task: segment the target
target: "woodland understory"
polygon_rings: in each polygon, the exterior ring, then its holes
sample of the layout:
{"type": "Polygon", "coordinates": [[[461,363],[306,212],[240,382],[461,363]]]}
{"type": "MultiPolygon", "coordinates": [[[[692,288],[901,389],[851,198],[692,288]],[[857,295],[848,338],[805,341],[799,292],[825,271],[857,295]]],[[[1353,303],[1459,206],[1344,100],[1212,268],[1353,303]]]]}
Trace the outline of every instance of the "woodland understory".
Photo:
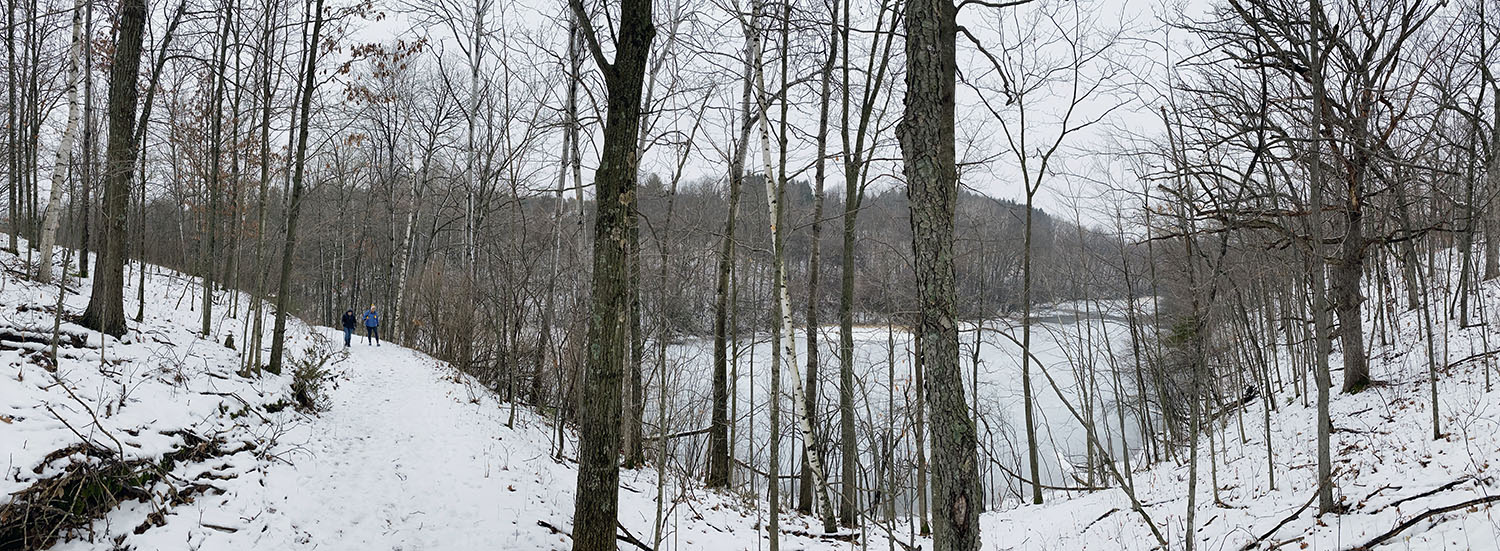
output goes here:
{"type": "Polygon", "coordinates": [[[18,273],[38,284],[90,280],[89,306],[72,322],[117,338],[140,326],[148,308],[148,263],[192,277],[176,300],[201,314],[200,337],[237,344],[236,368],[247,377],[283,373],[288,318],[333,326],[346,310],[379,309],[388,339],[452,364],[508,403],[550,420],[552,460],[578,463],[573,549],[615,549],[621,470],[653,469],[770,506],[764,537],[778,550],[783,509],[809,515],[835,541],[906,522],[940,551],[980,549],[983,513],[1120,490],[1131,514],[1160,548],[1195,549],[1201,498],[1222,506],[1218,477],[1230,437],[1245,443],[1244,415],[1261,416],[1269,488],[1276,488],[1272,415],[1296,402],[1316,410],[1304,437],[1316,446],[1304,514],[1326,521],[1358,511],[1348,502],[1331,402],[1411,382],[1381,379],[1399,343],[1424,367],[1431,440],[1451,439],[1437,388],[1461,366],[1477,395],[1489,395],[1496,364],[1487,288],[1500,274],[1500,26],[1494,1],[1212,0],[1195,4],[961,0],[615,0],[390,0],[6,0],[5,226],[18,273]],[[1165,522],[1137,497],[1137,473],[1187,464],[1184,518],[1165,522]]]}

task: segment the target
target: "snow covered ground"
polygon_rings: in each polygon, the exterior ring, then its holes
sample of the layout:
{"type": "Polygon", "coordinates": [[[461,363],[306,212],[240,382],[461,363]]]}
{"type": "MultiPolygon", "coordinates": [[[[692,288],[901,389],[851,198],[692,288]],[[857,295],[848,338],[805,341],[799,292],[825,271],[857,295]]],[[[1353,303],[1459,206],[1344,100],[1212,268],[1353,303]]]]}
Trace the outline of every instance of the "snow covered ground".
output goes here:
{"type": "MultiPolygon", "coordinates": [[[[1205,437],[1200,456],[1195,538],[1199,549],[1238,549],[1265,536],[1258,549],[1352,550],[1424,512],[1500,493],[1500,360],[1471,357],[1500,345],[1500,333],[1493,324],[1460,329],[1455,319],[1445,326],[1442,313],[1435,313],[1439,411],[1444,438],[1433,440],[1425,334],[1418,311],[1400,313],[1394,342],[1371,353],[1371,376],[1385,383],[1351,396],[1338,393],[1340,375],[1335,371],[1332,410],[1335,500],[1347,509],[1346,514],[1317,517],[1315,504],[1276,528],[1313,498],[1316,478],[1316,409],[1286,393],[1276,395],[1278,409],[1270,413],[1271,454],[1268,458],[1261,400],[1221,419],[1216,444],[1224,449],[1210,457],[1205,437]],[[1273,469],[1276,487],[1269,487],[1273,469]]],[[[1044,506],[1022,506],[982,516],[984,538],[996,549],[1156,549],[1154,538],[1119,489],[1085,494],[1052,493],[1044,506]]],[[[1493,503],[1426,518],[1379,548],[1431,550],[1500,550],[1500,509],[1493,503]]],[[[1175,547],[1184,544],[1188,469],[1185,449],[1178,459],[1133,474],[1140,502],[1175,547]]],[[[1500,311],[1500,282],[1491,281],[1481,288],[1485,307],[1491,315],[1500,311]]],[[[1366,322],[1367,340],[1374,341],[1373,328],[1366,322]]],[[[1337,352],[1330,360],[1335,369],[1341,360],[1337,352]]]]}
{"type": "MultiPolygon", "coordinates": [[[[0,395],[0,488],[5,496],[65,470],[72,461],[96,461],[82,453],[53,455],[86,441],[130,458],[153,459],[198,439],[219,440],[221,456],[176,464],[146,499],[133,499],[53,548],[66,550],[103,549],[568,549],[576,465],[553,457],[557,434],[537,412],[510,407],[444,363],[395,345],[358,345],[335,356],[327,410],[316,416],[288,407],[290,376],[239,376],[239,353],[220,344],[226,331],[243,343],[243,319],[219,319],[215,340],[199,339],[190,278],[162,270],[148,278],[146,317],[120,342],[63,322],[62,361],[54,374],[38,356],[35,336],[50,333],[57,287],[37,285],[8,272],[0,281],[0,395]],[[172,500],[170,492],[197,486],[189,500],[172,500]]],[[[1374,354],[1373,375],[1388,383],[1354,396],[1337,395],[1333,403],[1338,498],[1350,511],[1320,518],[1301,509],[1313,494],[1314,411],[1289,395],[1279,395],[1269,426],[1273,455],[1267,458],[1260,400],[1219,425],[1218,452],[1201,457],[1196,531],[1200,549],[1236,549],[1272,530],[1260,548],[1349,549],[1424,511],[1496,493],[1495,463],[1500,457],[1500,393],[1485,390],[1485,360],[1456,361],[1485,350],[1484,326],[1444,332],[1448,367],[1438,383],[1444,439],[1432,440],[1424,343],[1415,315],[1404,314],[1397,340],[1374,354]]],[[[662,491],[662,549],[764,550],[765,501],[710,491],[669,471],[663,486],[650,468],[622,473],[620,524],[648,545],[656,538],[657,493],[662,491]]],[[[1044,506],[1021,506],[1008,499],[981,518],[985,549],[1151,549],[1155,540],[1120,490],[1088,493],[1050,492],[1044,506]]],[[[1500,514],[1482,506],[1427,519],[1388,544],[1391,549],[1500,549],[1500,514]]],[[[1181,458],[1132,474],[1147,512],[1178,549],[1184,538],[1187,469],[1181,458]]],[[[861,544],[813,538],[817,523],[794,515],[782,519],[784,549],[858,549],[861,544]]],[[[887,549],[886,530],[902,545],[931,546],[900,522],[867,526],[868,548],[887,549]]],[[[338,332],[293,323],[290,350],[295,357],[309,346],[336,346],[338,332]]],[[[884,331],[862,329],[858,342],[872,358],[886,346],[884,331]]],[[[88,287],[65,298],[68,312],[82,312],[88,287]]],[[[1483,288],[1489,311],[1500,309],[1500,286],[1483,288]]],[[[1003,358],[981,350],[997,377],[1004,376],[1003,358]]],[[[0,254],[0,263],[19,270],[17,257],[0,254]]],[[[699,361],[683,348],[673,362],[699,361]]],[[[576,445],[566,430],[564,446],[570,457],[576,445]]],[[[686,417],[668,425],[694,426],[686,417]]]]}
{"type": "MultiPolygon", "coordinates": [[[[308,418],[278,438],[277,455],[285,461],[255,461],[253,457],[228,458],[220,471],[243,473],[236,478],[216,482],[225,492],[174,508],[162,526],[124,540],[139,549],[508,549],[570,549],[570,539],[554,530],[570,530],[576,465],[551,458],[551,432],[541,418],[518,408],[513,428],[506,427],[510,409],[447,365],[410,350],[387,344],[379,347],[357,345],[337,363],[329,410],[314,418],[308,418]]],[[[667,497],[665,549],[756,549],[757,508],[724,495],[673,484],[667,497]]],[[[652,541],[657,486],[654,471],[623,472],[620,522],[639,540],[652,541]]],[[[134,503],[96,524],[99,530],[140,524],[152,510],[149,504],[134,503]]],[[[788,549],[832,547],[806,538],[788,536],[788,549]]],[[[77,541],[56,549],[95,549],[89,542],[77,541]]],[[[791,530],[814,531],[804,523],[788,519],[791,530]]],[[[339,337],[334,330],[324,330],[330,340],[339,337]]]]}
{"type": "MultiPolygon", "coordinates": [[[[106,336],[106,368],[99,368],[99,335],[65,322],[62,332],[88,339],[86,346],[62,349],[63,362],[55,374],[28,358],[33,352],[0,345],[6,371],[0,379],[0,456],[6,469],[2,486],[5,496],[61,472],[72,461],[96,461],[81,453],[54,455],[86,439],[113,450],[117,438],[128,459],[154,459],[185,444],[181,431],[222,440],[226,455],[175,465],[166,480],[153,484],[150,500],[128,500],[87,529],[66,535],[53,549],[227,550],[264,549],[416,550],[421,549],[569,549],[576,466],[568,460],[553,460],[554,433],[544,419],[521,407],[510,424],[510,408],[445,363],[389,343],[376,347],[359,344],[335,357],[327,410],[315,416],[283,406],[290,395],[290,376],[240,377],[237,352],[195,335],[199,315],[191,311],[191,278],[164,271],[148,277],[147,317],[120,342],[106,336]],[[169,491],[206,484],[189,502],[170,504],[169,491]]],[[[696,482],[668,475],[663,512],[662,549],[763,549],[765,503],[705,490],[696,482]]],[[[0,282],[0,327],[50,332],[52,315],[38,308],[56,300],[56,286],[40,286],[8,272],[0,282]]],[[[658,487],[655,470],[622,472],[620,521],[633,536],[648,543],[655,538],[658,487]]],[[[335,346],[341,336],[337,331],[294,323],[288,351],[295,356],[309,346],[335,346]]],[[[834,549],[840,542],[785,533],[785,549],[834,549]]],[[[782,529],[809,534],[818,531],[810,520],[788,517],[782,529]]],[[[79,313],[87,303],[85,279],[81,294],[67,297],[68,312],[79,313]]],[[[16,269],[19,259],[0,253],[0,261],[16,269]]],[[[576,448],[571,432],[564,432],[570,457],[576,448]]],[[[228,331],[239,332],[241,321],[222,321],[228,331]]]]}

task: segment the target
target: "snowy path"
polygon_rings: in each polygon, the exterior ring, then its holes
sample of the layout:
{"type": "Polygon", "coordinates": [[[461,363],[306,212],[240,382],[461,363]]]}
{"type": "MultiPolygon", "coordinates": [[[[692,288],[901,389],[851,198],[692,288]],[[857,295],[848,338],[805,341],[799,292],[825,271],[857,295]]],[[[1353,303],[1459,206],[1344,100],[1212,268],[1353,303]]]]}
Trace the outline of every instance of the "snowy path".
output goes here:
{"type": "MultiPolygon", "coordinates": [[[[571,549],[569,537],[539,525],[539,521],[570,531],[577,466],[550,458],[552,432],[545,421],[524,407],[516,410],[514,428],[507,427],[511,409],[454,369],[423,354],[389,344],[378,347],[356,344],[345,358],[330,367],[336,372],[326,411],[315,417],[291,416],[296,422],[264,425],[262,438],[275,440],[267,448],[283,460],[268,461],[245,452],[182,468],[181,479],[194,479],[202,473],[217,475],[209,482],[223,490],[171,508],[162,525],[124,537],[133,548],[214,550],[291,549],[396,551],[493,549],[542,551],[571,549]]],[[[670,478],[662,549],[747,551],[764,548],[764,502],[750,504],[735,496],[703,490],[696,482],[670,478]]],[[[653,469],[622,471],[619,520],[636,538],[651,541],[656,510],[657,485],[653,469]]],[[[151,505],[130,501],[94,526],[99,533],[119,534],[141,524],[155,509],[151,505]]],[[[784,534],[784,549],[836,549],[841,543],[784,534]]],[[[807,517],[784,516],[782,529],[802,533],[817,531],[807,517]]],[[[55,547],[60,550],[92,550],[105,541],[74,540],[55,547]]],[[[342,334],[324,327],[315,329],[340,345],[342,334]]]]}
{"type": "MultiPolygon", "coordinates": [[[[506,428],[509,410],[440,361],[389,343],[379,347],[356,344],[346,358],[331,366],[335,374],[327,411],[292,423],[265,427],[265,437],[277,436],[269,449],[284,460],[266,462],[246,452],[208,462],[200,470],[235,474],[231,479],[209,481],[226,491],[174,507],[163,525],[128,537],[136,549],[190,549],[213,550],[278,549],[367,550],[562,549],[572,542],[536,524],[540,519],[565,528],[572,513],[573,470],[547,456],[549,432],[533,414],[518,409],[515,429],[506,428]]],[[[151,506],[132,501],[97,526],[137,526],[152,510],[151,506]]],[[[96,549],[92,543],[74,540],[56,549],[96,549]]],[[[336,344],[342,345],[340,332],[318,328],[336,344]]],[[[295,357],[301,348],[288,348],[295,357]]]]}
{"type": "MultiPolygon", "coordinates": [[[[534,520],[519,524],[525,511],[545,504],[531,503],[516,491],[516,474],[508,469],[524,462],[553,463],[546,457],[513,457],[505,441],[525,433],[504,428],[506,411],[462,391],[468,387],[443,378],[434,360],[393,345],[377,347],[356,344],[337,369],[343,371],[331,396],[331,408],[313,422],[311,439],[290,465],[271,470],[266,478],[267,506],[287,521],[295,543],[335,549],[407,549],[504,547],[537,530],[534,520]]],[[[517,447],[544,454],[546,443],[525,443],[517,447]]],[[[537,479],[532,480],[571,489],[573,481],[537,479]]]]}
{"type": "MultiPolygon", "coordinates": [[[[525,408],[517,409],[514,430],[506,426],[510,408],[445,365],[420,353],[387,344],[378,348],[356,344],[337,370],[341,371],[329,410],[311,422],[307,442],[288,465],[280,465],[266,472],[263,507],[270,518],[251,524],[264,524],[263,534],[248,542],[256,548],[286,548],[370,550],[571,549],[571,540],[538,525],[538,520],[570,530],[576,473],[574,464],[557,462],[548,456],[550,428],[525,408]]],[[[755,511],[738,506],[733,498],[699,489],[680,496],[667,512],[666,549],[756,550],[755,511]]],[[[619,520],[638,538],[650,541],[654,516],[656,485],[653,471],[622,471],[619,520]]],[[[786,549],[828,549],[839,545],[786,535],[786,549]]],[[[782,522],[786,529],[814,531],[805,517],[787,517],[782,522]]],[[[245,549],[234,544],[204,548],[245,549]]]]}

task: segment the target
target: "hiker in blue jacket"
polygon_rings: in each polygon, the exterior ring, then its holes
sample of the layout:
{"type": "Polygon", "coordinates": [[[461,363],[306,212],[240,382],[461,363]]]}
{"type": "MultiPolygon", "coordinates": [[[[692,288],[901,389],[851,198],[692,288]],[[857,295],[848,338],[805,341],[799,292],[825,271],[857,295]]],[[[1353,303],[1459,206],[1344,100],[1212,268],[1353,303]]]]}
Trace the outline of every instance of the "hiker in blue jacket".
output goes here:
{"type": "Polygon", "coordinates": [[[362,317],[367,333],[367,344],[372,342],[379,347],[379,334],[378,330],[379,322],[379,314],[372,304],[362,317]]]}
{"type": "Polygon", "coordinates": [[[356,322],[357,318],[355,313],[351,308],[342,315],[341,321],[344,332],[344,339],[346,348],[350,347],[351,338],[355,330],[356,322]]]}

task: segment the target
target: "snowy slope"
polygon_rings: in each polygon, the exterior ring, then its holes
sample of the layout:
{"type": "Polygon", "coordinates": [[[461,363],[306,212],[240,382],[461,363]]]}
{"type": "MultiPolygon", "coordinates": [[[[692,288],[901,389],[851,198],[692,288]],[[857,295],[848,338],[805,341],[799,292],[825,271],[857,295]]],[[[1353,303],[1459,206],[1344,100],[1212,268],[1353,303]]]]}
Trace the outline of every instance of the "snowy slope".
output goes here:
{"type": "MultiPolygon", "coordinates": [[[[239,319],[229,319],[228,292],[216,296],[215,339],[203,339],[192,329],[199,326],[197,287],[191,277],[148,266],[144,317],[134,322],[138,276],[134,264],[126,272],[128,333],[119,339],[98,334],[68,321],[86,308],[91,281],[69,274],[60,333],[59,362],[54,369],[48,356],[59,289],[57,285],[41,285],[19,276],[26,271],[23,254],[0,253],[5,272],[0,280],[0,469],[0,506],[10,502],[14,493],[64,473],[80,464],[100,465],[105,457],[142,465],[159,462],[165,454],[209,447],[226,456],[209,464],[182,462],[150,487],[149,509],[162,509],[172,500],[192,499],[198,492],[214,493],[215,480],[240,475],[235,469],[269,460],[275,436],[302,419],[288,408],[290,377],[269,375],[253,379],[236,374],[241,364],[239,352],[217,341],[232,333],[242,343],[246,300],[239,296],[239,319]]],[[[128,533],[144,522],[144,517],[127,526],[114,521],[91,536],[102,543],[113,533],[128,533]]],[[[294,319],[287,330],[292,347],[305,346],[312,334],[294,319]]]]}
{"type": "MultiPolygon", "coordinates": [[[[1435,313],[1439,408],[1444,439],[1433,440],[1424,333],[1419,311],[1400,314],[1397,339],[1371,355],[1371,377],[1387,382],[1355,395],[1338,394],[1339,374],[1335,372],[1332,402],[1335,500],[1348,508],[1347,514],[1316,517],[1316,503],[1272,532],[1313,498],[1316,476],[1316,408],[1293,397],[1289,389],[1276,397],[1278,409],[1270,414],[1272,457],[1268,459],[1261,400],[1220,420],[1217,457],[1218,505],[1206,437],[1202,440],[1195,531],[1199,549],[1238,549],[1270,532],[1258,548],[1341,550],[1354,548],[1426,511],[1500,493],[1500,361],[1462,360],[1480,352],[1500,346],[1496,324],[1459,330],[1456,319],[1445,328],[1441,313],[1435,313]],[[1268,487],[1273,463],[1276,488],[1268,487]],[[1486,392],[1486,368],[1493,386],[1486,392]]],[[[1155,549],[1153,537],[1120,490],[1078,495],[1051,494],[1045,506],[1023,506],[982,517],[985,541],[996,549],[1155,549]]],[[[1428,550],[1500,550],[1500,509],[1492,506],[1461,510],[1424,520],[1378,548],[1428,550]]],[[[1139,500],[1176,548],[1183,545],[1187,497],[1186,449],[1176,460],[1133,474],[1139,500]]],[[[1490,282],[1481,289],[1489,315],[1500,310],[1500,282],[1490,282]]]]}
{"type": "MultiPolygon", "coordinates": [[[[237,352],[194,334],[199,322],[189,276],[150,269],[146,319],[121,341],[105,337],[107,368],[99,369],[99,335],[64,322],[62,331],[88,340],[80,347],[65,347],[56,376],[28,357],[34,352],[0,347],[6,370],[0,378],[0,451],[4,496],[61,472],[73,461],[95,461],[81,453],[47,456],[88,439],[108,449],[122,448],[127,459],[154,459],[185,444],[182,431],[222,441],[223,456],[175,465],[164,481],[151,485],[151,499],[129,500],[85,530],[65,535],[53,549],[351,549],[569,549],[576,464],[552,459],[554,432],[542,417],[519,407],[510,426],[510,407],[443,362],[388,343],[379,347],[358,345],[335,356],[327,411],[314,415],[280,407],[290,394],[288,376],[241,377],[237,352]],[[204,486],[184,503],[169,496],[196,484],[204,486]]],[[[765,503],[703,490],[698,482],[668,474],[663,513],[662,549],[758,549],[764,546],[765,503]]],[[[50,334],[52,316],[41,307],[56,300],[56,286],[39,286],[8,272],[0,283],[0,326],[50,334]]],[[[658,487],[655,470],[622,472],[620,523],[642,542],[653,540],[658,487]]],[[[342,336],[330,328],[311,329],[296,321],[287,350],[295,357],[308,346],[332,346],[342,336]]],[[[849,544],[786,534],[784,549],[832,549],[849,544]]],[[[87,302],[88,280],[65,300],[69,313],[81,312],[87,302]]],[[[781,524],[786,531],[817,532],[808,519],[788,517],[781,524]]],[[[243,340],[243,320],[221,320],[215,325],[243,340]]],[[[576,454],[574,434],[565,431],[567,457],[576,454]]],[[[17,268],[19,260],[6,254],[0,261],[17,268]]]]}
{"type": "MultiPolygon", "coordinates": [[[[7,272],[0,287],[0,464],[6,469],[0,487],[7,496],[88,457],[50,454],[87,440],[131,458],[156,458],[197,438],[220,439],[223,456],[177,464],[146,500],[131,500],[55,549],[568,549],[576,465],[553,457],[556,434],[544,417],[506,404],[443,362],[394,345],[358,345],[336,357],[327,411],[315,416],[279,406],[289,395],[289,376],[241,377],[238,353],[218,343],[228,331],[243,343],[243,320],[220,319],[215,340],[199,339],[190,278],[163,270],[148,277],[146,319],[120,342],[65,322],[61,365],[53,375],[24,337],[50,333],[57,286],[39,286],[7,272]],[[169,491],[202,485],[190,500],[173,504],[169,491]]],[[[1415,315],[1404,314],[1399,339],[1373,356],[1373,375],[1391,383],[1333,401],[1337,487],[1348,514],[1319,518],[1304,510],[1271,534],[1260,548],[1349,549],[1423,511],[1498,492],[1494,461],[1500,457],[1500,394],[1484,389],[1484,360],[1457,361],[1500,341],[1493,327],[1449,328],[1442,340],[1450,366],[1438,383],[1445,439],[1431,440],[1424,340],[1415,315]]],[[[1196,536],[1200,549],[1237,549],[1269,531],[1309,501],[1314,471],[1313,409],[1287,394],[1277,396],[1269,427],[1274,456],[1267,458],[1260,400],[1222,421],[1216,465],[1205,448],[1201,457],[1196,536]],[[1212,480],[1216,469],[1221,504],[1215,504],[1212,480]],[[1268,488],[1273,464],[1277,488],[1268,488]]],[[[669,472],[662,487],[653,468],[622,473],[620,524],[648,545],[654,538],[658,491],[664,493],[662,549],[758,550],[765,547],[765,501],[703,490],[697,481],[669,472]]],[[[1120,490],[1083,494],[1051,493],[1046,506],[1003,505],[982,517],[984,549],[1150,549],[1155,542],[1120,490]]],[[[1392,549],[1499,549],[1500,517],[1489,507],[1430,518],[1392,542],[1392,549]]],[[[1142,503],[1176,547],[1183,543],[1187,469],[1180,459],[1133,473],[1142,503]]],[[[818,531],[811,519],[788,515],[782,519],[784,549],[853,549],[860,545],[800,536],[818,531]]],[[[336,331],[293,323],[291,353],[338,340],[336,331]]],[[[902,546],[931,546],[900,521],[888,528],[902,546]]],[[[870,525],[868,547],[888,549],[884,525],[870,525]]],[[[1500,287],[1488,285],[1483,298],[1491,312],[1500,306],[1500,287]]],[[[66,309],[76,315],[87,302],[86,294],[69,294],[66,309]]],[[[565,457],[577,453],[573,435],[563,432],[565,457]]],[[[16,257],[0,254],[0,263],[19,270],[16,257]]]]}
{"type": "MultiPolygon", "coordinates": [[[[378,347],[358,344],[335,366],[337,387],[332,391],[330,409],[316,418],[308,418],[280,438],[277,455],[286,461],[233,465],[229,470],[256,474],[219,482],[226,492],[176,508],[164,525],[124,540],[140,549],[539,549],[570,549],[570,539],[552,529],[570,530],[576,465],[552,459],[551,430],[534,413],[517,408],[514,428],[506,427],[510,409],[452,368],[425,355],[389,344],[378,347]]],[[[723,495],[670,482],[665,549],[756,549],[756,509],[723,495]]],[[[622,472],[621,522],[635,537],[651,541],[657,485],[652,471],[622,472]]],[[[98,526],[135,526],[152,510],[145,503],[126,506],[98,526]]],[[[788,535],[786,549],[827,548],[833,546],[788,535]]],[[[94,549],[86,543],[77,542],[57,549],[94,549]]],[[[332,329],[324,330],[329,338],[341,337],[332,329]]],[[[793,529],[810,529],[789,519],[793,529]]]]}

